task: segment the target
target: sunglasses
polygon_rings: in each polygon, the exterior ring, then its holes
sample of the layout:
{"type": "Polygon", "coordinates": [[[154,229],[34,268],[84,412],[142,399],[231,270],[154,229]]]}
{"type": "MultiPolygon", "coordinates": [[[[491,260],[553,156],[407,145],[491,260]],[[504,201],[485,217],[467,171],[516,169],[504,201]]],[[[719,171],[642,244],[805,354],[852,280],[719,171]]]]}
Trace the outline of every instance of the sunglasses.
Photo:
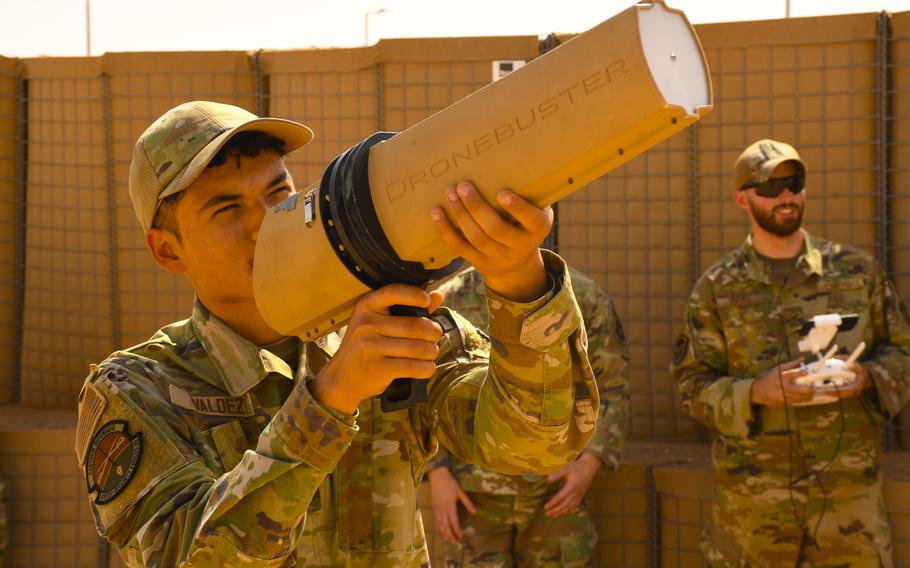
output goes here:
{"type": "Polygon", "coordinates": [[[782,193],[784,189],[788,189],[795,195],[801,192],[805,187],[805,174],[796,174],[792,176],[770,179],[762,183],[749,183],[740,188],[742,191],[753,187],[756,191],[756,194],[763,197],[772,198],[776,198],[782,193]]]}

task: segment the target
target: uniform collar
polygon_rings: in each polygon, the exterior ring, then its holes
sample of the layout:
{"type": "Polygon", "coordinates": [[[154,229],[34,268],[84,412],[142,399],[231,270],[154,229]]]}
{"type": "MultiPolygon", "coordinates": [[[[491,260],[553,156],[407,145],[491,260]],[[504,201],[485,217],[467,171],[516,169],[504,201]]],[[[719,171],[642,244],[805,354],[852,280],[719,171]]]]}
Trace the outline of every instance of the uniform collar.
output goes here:
{"type": "MultiPolygon", "coordinates": [[[[795,271],[802,274],[801,280],[814,274],[819,276],[823,275],[823,257],[814,240],[805,230],[801,229],[804,245],[803,251],[797,261],[795,271]]],[[[751,279],[768,284],[770,283],[767,269],[764,262],[754,249],[751,233],[740,247],[740,252],[746,258],[745,267],[747,276],[751,279]]],[[[793,282],[792,276],[789,282],[793,282]]]]}
{"type": "MultiPolygon", "coordinates": [[[[270,373],[276,373],[290,380],[294,380],[293,372],[285,361],[268,351],[260,348],[234,331],[218,318],[212,314],[196,298],[191,319],[193,330],[200,343],[210,359],[226,391],[234,396],[242,395],[254,387],[270,373]]],[[[297,368],[302,371],[305,366],[303,359],[305,350],[301,349],[301,359],[297,368]]]]}

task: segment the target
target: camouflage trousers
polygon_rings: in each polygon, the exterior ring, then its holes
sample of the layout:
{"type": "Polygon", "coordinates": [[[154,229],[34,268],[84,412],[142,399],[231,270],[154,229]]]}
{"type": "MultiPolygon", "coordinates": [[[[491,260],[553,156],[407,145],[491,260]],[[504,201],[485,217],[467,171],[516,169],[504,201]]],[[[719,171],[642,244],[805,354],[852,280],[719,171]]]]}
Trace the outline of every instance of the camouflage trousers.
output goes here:
{"type": "Polygon", "coordinates": [[[482,493],[467,493],[477,508],[476,515],[471,515],[463,508],[459,507],[459,520],[465,538],[459,545],[446,544],[446,568],[473,567],[495,568],[558,567],[572,568],[593,566],[593,554],[597,536],[584,502],[572,513],[556,518],[546,517],[543,512],[544,505],[555,491],[540,496],[510,495],[493,495],[482,493]]]}
{"type": "Polygon", "coordinates": [[[718,481],[711,520],[705,530],[702,548],[708,565],[715,568],[892,568],[893,564],[890,531],[881,490],[881,478],[873,476],[864,483],[856,483],[856,476],[840,471],[836,464],[823,475],[825,492],[821,494],[822,483],[803,480],[795,484],[792,491],[786,488],[786,480],[773,480],[768,477],[753,476],[749,483],[728,484],[728,468],[715,470],[718,481]]]}

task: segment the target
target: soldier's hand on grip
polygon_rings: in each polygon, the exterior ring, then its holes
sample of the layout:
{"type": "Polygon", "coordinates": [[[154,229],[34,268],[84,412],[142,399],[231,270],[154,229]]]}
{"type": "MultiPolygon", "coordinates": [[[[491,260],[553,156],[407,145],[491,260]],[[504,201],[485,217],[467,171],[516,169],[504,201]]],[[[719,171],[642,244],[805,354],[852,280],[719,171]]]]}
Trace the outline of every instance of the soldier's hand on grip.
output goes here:
{"type": "Polygon", "coordinates": [[[752,403],[775,407],[779,407],[807,402],[813,398],[815,391],[813,387],[806,385],[799,385],[794,382],[796,378],[807,375],[806,371],[798,369],[804,360],[800,358],[774,367],[755,380],[752,387],[751,397],[752,403]]]}
{"type": "Polygon", "coordinates": [[[401,284],[390,284],[365,295],[357,302],[340,347],[334,356],[314,381],[313,396],[324,404],[338,411],[352,414],[363,399],[380,394],[393,379],[400,377],[427,379],[435,373],[435,360],[439,353],[437,342],[442,337],[442,328],[429,318],[390,315],[389,308],[395,305],[426,307],[431,314],[442,303],[443,295],[435,291],[429,293],[417,287],[401,284]]]}
{"type": "Polygon", "coordinates": [[[530,301],[538,298],[547,291],[547,279],[539,247],[548,234],[553,222],[553,214],[550,208],[538,208],[507,189],[497,193],[497,201],[504,211],[514,218],[515,224],[506,219],[491,206],[469,182],[463,182],[444,190],[449,216],[439,207],[433,208],[431,214],[442,239],[454,253],[468,261],[483,275],[486,285],[497,294],[515,301],[530,301]]]}

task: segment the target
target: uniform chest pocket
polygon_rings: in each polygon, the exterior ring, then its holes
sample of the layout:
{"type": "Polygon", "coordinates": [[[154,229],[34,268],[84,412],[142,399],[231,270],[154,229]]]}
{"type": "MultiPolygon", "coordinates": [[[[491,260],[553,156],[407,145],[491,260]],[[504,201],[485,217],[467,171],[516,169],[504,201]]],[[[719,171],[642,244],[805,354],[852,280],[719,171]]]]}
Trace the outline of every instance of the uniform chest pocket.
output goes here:
{"type": "Polygon", "coordinates": [[[214,447],[225,471],[229,471],[238,465],[242,459],[244,453],[248,447],[248,442],[239,421],[234,420],[216,426],[208,430],[210,436],[214,447]]]}
{"type": "Polygon", "coordinates": [[[865,280],[862,276],[849,278],[825,280],[820,282],[818,286],[819,291],[827,294],[827,307],[829,313],[861,313],[868,310],[868,293],[865,280]]]}
{"type": "Polygon", "coordinates": [[[763,295],[739,295],[728,297],[721,297],[717,298],[718,311],[725,330],[739,328],[746,323],[766,320],[774,308],[771,298],[763,295]]]}
{"type": "Polygon", "coordinates": [[[717,312],[720,319],[726,345],[728,373],[735,376],[752,376],[766,366],[762,359],[770,354],[776,353],[781,344],[781,326],[773,323],[779,314],[775,314],[775,305],[769,297],[764,295],[740,295],[717,299],[717,312]]]}

